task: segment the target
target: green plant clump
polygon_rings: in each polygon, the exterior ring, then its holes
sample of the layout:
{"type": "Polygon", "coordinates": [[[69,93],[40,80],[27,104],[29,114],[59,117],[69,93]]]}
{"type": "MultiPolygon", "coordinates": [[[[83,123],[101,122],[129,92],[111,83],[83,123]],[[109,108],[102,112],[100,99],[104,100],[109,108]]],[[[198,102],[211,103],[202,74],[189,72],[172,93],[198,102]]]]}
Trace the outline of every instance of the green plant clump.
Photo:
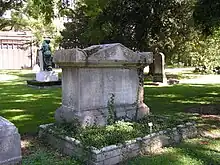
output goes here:
{"type": "Polygon", "coordinates": [[[80,165],[80,163],[75,160],[70,158],[71,157],[61,157],[58,153],[49,151],[41,148],[38,149],[33,151],[33,153],[28,156],[23,157],[22,161],[22,165],[80,165]]]}
{"type": "Polygon", "coordinates": [[[48,129],[52,129],[55,134],[60,135],[67,136],[75,138],[80,141],[86,146],[88,147],[92,146],[97,148],[101,148],[106,146],[125,143],[125,141],[132,140],[138,137],[143,137],[150,133],[150,129],[148,125],[148,123],[152,122],[153,124],[152,132],[156,132],[160,130],[163,130],[167,128],[171,128],[176,126],[176,125],[185,123],[187,119],[179,120],[169,118],[154,116],[148,116],[136,122],[132,122],[118,121],[114,124],[105,126],[89,126],[85,128],[79,127],[79,124],[74,123],[70,124],[66,123],[62,124],[55,124],[49,127],[48,129]]]}

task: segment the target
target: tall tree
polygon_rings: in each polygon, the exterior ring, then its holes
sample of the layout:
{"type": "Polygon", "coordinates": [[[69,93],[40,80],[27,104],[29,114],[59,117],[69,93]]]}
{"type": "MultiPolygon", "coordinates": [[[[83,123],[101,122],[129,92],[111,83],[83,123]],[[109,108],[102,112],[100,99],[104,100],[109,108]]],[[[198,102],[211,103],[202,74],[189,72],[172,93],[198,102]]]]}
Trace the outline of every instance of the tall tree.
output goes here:
{"type": "Polygon", "coordinates": [[[203,33],[203,34],[208,35],[212,34],[213,30],[215,30],[215,27],[218,27],[220,24],[220,1],[218,0],[197,0],[196,6],[195,8],[194,15],[195,21],[200,28],[202,29],[203,33]]]}
{"type": "Polygon", "coordinates": [[[73,47],[81,45],[82,47],[93,44],[106,43],[119,42],[134,50],[145,51],[153,51],[157,48],[168,56],[178,45],[184,43],[187,39],[191,31],[193,31],[193,20],[192,16],[195,0],[190,0],[183,1],[175,0],[133,0],[82,0],[75,11],[72,15],[73,22],[66,24],[66,30],[62,33],[64,37],[62,47],[73,47]],[[82,13],[79,15],[76,13],[82,13]]]}
{"type": "Polygon", "coordinates": [[[55,6],[61,1],[53,0],[27,0],[27,3],[26,12],[33,17],[33,18],[38,19],[41,17],[41,20],[43,17],[43,21],[46,23],[51,23],[53,19],[55,16],[55,6]]]}
{"type": "Polygon", "coordinates": [[[12,26],[14,22],[12,20],[8,19],[2,17],[6,11],[11,10],[16,10],[20,8],[21,6],[22,8],[23,2],[24,1],[18,0],[0,0],[0,30],[4,30],[4,28],[8,26],[12,26]]]}
{"type": "Polygon", "coordinates": [[[55,18],[59,16],[57,11],[61,10],[63,8],[61,0],[0,0],[0,20],[1,18],[0,26],[0,30],[1,30],[8,26],[13,27],[14,23],[15,24],[17,23],[12,21],[14,20],[8,19],[6,19],[2,18],[2,15],[8,10],[15,12],[24,12],[33,18],[37,20],[37,19],[41,19],[46,24],[50,24],[53,20],[55,18]],[[25,7],[25,12],[23,9],[24,5],[25,7]]]}
{"type": "Polygon", "coordinates": [[[40,12],[37,10],[36,10],[38,6],[36,6],[33,2],[33,0],[28,0],[26,4],[25,2],[19,9],[11,11],[11,17],[10,21],[13,22],[12,26],[14,30],[18,31],[21,30],[26,30],[31,31],[34,37],[33,38],[34,44],[38,46],[40,45],[44,37],[49,36],[54,39],[52,41],[52,43],[53,47],[57,47],[57,45],[56,41],[59,40],[60,36],[59,30],[54,23],[53,20],[47,20],[46,22],[45,14],[40,12]]]}
{"type": "Polygon", "coordinates": [[[91,16],[88,16],[85,12],[85,10],[86,6],[81,3],[77,3],[77,7],[75,10],[69,9],[65,8],[67,9],[62,10],[63,13],[62,14],[72,19],[72,21],[64,24],[65,25],[65,29],[62,31],[61,32],[62,38],[63,36],[60,46],[67,49],[75,47],[86,47],[90,45],[89,39],[88,35],[85,34],[87,28],[88,30],[89,26],[89,21],[91,20],[91,16]]]}

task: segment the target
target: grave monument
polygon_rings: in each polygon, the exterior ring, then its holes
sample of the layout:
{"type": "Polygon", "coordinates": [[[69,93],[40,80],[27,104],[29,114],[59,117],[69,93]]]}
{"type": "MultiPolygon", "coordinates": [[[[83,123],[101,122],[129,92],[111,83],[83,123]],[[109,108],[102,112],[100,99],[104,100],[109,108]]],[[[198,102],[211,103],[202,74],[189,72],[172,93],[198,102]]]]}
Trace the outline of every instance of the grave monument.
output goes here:
{"type": "Polygon", "coordinates": [[[122,117],[126,119],[133,119],[137,115],[138,119],[149,113],[149,108],[143,101],[143,83],[142,76],[143,68],[153,62],[153,56],[151,52],[139,53],[135,52],[120,44],[116,43],[117,44],[96,45],[83,49],[74,49],[58,50],[54,56],[54,62],[62,68],[62,106],[56,110],[55,116],[56,122],[71,122],[76,119],[79,120],[82,125],[90,125],[95,124],[102,125],[106,125],[108,114],[108,101],[113,98],[114,106],[118,118],[122,117]]]}
{"type": "MultiPolygon", "coordinates": [[[[57,123],[65,122],[65,125],[73,123],[77,120],[81,123],[79,126],[96,125],[106,125],[112,123],[108,123],[108,116],[112,116],[109,112],[109,103],[111,103],[110,109],[115,109],[114,114],[119,118],[121,117],[126,120],[138,119],[143,117],[149,113],[149,109],[143,100],[144,96],[143,79],[143,69],[154,61],[152,52],[135,52],[120,44],[114,44],[96,45],[83,49],[69,49],[57,51],[54,56],[54,62],[62,68],[62,106],[55,111],[55,118],[57,123]]],[[[39,137],[63,153],[78,158],[87,164],[100,165],[113,165],[118,164],[130,158],[157,150],[164,146],[168,146],[172,144],[179,143],[182,138],[194,137],[197,131],[195,126],[191,123],[184,125],[180,125],[175,128],[164,130],[154,133],[149,134],[144,137],[138,137],[121,144],[117,144],[103,147],[98,149],[93,146],[85,146],[79,139],[66,135],[59,134],[59,131],[53,130],[53,123],[41,125],[39,131],[39,137]]]]}
{"type": "Polygon", "coordinates": [[[58,78],[58,73],[54,72],[52,68],[52,55],[50,43],[50,39],[49,38],[45,38],[45,40],[44,40],[41,48],[38,52],[39,61],[40,65],[40,69],[39,72],[36,73],[36,80],[27,81],[27,82],[29,85],[42,86],[48,86],[57,85],[61,85],[61,81],[58,78]]]}
{"type": "Polygon", "coordinates": [[[47,37],[43,42],[42,46],[39,52],[40,64],[40,72],[36,73],[36,80],[40,82],[59,81],[58,80],[58,74],[53,71],[52,70],[52,54],[51,50],[50,41],[47,37]]]}

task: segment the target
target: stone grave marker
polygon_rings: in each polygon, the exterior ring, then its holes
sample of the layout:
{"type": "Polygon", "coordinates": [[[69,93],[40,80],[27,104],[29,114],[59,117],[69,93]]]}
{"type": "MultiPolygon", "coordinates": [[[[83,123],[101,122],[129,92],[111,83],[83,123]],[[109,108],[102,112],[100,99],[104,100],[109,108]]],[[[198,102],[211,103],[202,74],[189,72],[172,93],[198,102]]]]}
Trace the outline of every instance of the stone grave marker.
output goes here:
{"type": "Polygon", "coordinates": [[[167,83],[167,80],[165,72],[165,57],[163,53],[157,53],[155,54],[154,55],[154,64],[153,62],[154,66],[153,81],[154,82],[167,83]]]}
{"type": "Polygon", "coordinates": [[[21,163],[22,158],[21,153],[21,145],[20,136],[17,129],[14,124],[13,124],[4,118],[0,116],[0,165],[12,165],[21,163]]]}

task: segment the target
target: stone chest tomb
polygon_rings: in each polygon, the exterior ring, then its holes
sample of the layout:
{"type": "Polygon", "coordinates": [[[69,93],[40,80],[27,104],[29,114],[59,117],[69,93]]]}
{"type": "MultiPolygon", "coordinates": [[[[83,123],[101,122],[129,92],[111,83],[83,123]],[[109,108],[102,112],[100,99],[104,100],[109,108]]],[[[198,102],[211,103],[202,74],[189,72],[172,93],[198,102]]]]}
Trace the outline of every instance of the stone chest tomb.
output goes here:
{"type": "Polygon", "coordinates": [[[120,44],[108,44],[104,45],[96,45],[83,49],[70,49],[57,51],[54,56],[54,62],[62,68],[62,106],[56,110],[55,117],[57,122],[71,122],[78,119],[82,125],[91,124],[105,125],[107,121],[108,111],[108,102],[112,99],[114,102],[114,109],[115,107],[117,117],[120,117],[132,119],[135,114],[138,114],[138,117],[145,115],[149,112],[149,108],[143,102],[143,85],[140,77],[143,72],[143,68],[153,62],[153,54],[148,52],[142,53],[135,52],[120,44]],[[137,109],[138,113],[134,113],[137,109]]]}

